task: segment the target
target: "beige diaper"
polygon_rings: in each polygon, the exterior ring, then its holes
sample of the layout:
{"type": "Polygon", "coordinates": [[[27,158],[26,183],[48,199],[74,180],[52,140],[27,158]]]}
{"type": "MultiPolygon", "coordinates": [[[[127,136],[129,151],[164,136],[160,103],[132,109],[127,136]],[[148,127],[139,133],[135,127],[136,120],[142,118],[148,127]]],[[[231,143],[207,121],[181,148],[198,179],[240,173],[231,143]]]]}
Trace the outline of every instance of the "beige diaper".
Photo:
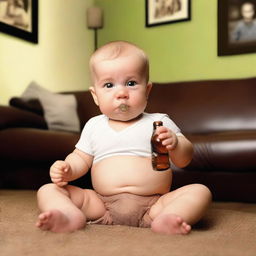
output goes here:
{"type": "Polygon", "coordinates": [[[105,214],[100,218],[94,221],[89,222],[95,224],[118,225],[125,225],[139,227],[150,227],[152,221],[149,215],[149,211],[152,205],[159,199],[160,195],[146,196],[141,196],[128,193],[123,193],[110,196],[103,196],[98,194],[99,198],[103,201],[105,206],[107,210],[105,214]]]}

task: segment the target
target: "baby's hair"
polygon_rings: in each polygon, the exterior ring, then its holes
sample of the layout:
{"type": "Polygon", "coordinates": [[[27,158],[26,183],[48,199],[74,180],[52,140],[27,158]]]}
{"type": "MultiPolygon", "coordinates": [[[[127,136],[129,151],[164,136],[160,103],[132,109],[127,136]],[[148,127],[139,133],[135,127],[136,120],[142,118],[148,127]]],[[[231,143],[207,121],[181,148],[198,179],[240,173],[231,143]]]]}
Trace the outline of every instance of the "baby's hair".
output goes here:
{"type": "Polygon", "coordinates": [[[89,65],[92,76],[94,72],[94,67],[98,61],[108,60],[112,60],[117,58],[121,56],[130,56],[131,54],[131,50],[133,51],[132,54],[139,56],[143,62],[143,63],[145,67],[145,73],[147,81],[148,83],[149,77],[149,61],[147,56],[143,50],[139,47],[136,45],[129,42],[123,41],[113,41],[104,45],[96,50],[92,55],[90,59],[89,65]]]}

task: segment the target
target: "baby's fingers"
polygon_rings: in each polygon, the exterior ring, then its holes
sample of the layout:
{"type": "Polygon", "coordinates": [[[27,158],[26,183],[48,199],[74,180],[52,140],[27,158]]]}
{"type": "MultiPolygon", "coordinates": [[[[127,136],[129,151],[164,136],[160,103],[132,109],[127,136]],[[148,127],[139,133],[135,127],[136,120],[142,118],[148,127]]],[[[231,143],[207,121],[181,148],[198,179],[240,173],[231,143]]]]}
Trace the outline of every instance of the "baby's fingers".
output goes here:
{"type": "Polygon", "coordinates": [[[63,171],[67,169],[68,169],[68,164],[66,162],[62,161],[56,161],[53,166],[55,168],[63,171]]]}
{"type": "Polygon", "coordinates": [[[54,163],[50,169],[51,174],[60,174],[62,175],[68,172],[69,170],[70,169],[68,164],[63,161],[58,161],[54,163]]]}
{"type": "Polygon", "coordinates": [[[164,126],[159,126],[161,127],[157,127],[156,134],[160,135],[161,134],[168,132],[168,128],[167,128],[164,126]]]}
{"type": "Polygon", "coordinates": [[[55,183],[57,186],[62,187],[67,185],[69,183],[67,182],[61,181],[63,182],[59,182],[55,183]]]}
{"type": "Polygon", "coordinates": [[[60,177],[56,178],[57,177],[51,177],[52,182],[58,186],[62,186],[67,185],[67,182],[62,179],[64,178],[60,177]]]}
{"type": "Polygon", "coordinates": [[[176,148],[178,141],[176,137],[172,137],[170,138],[166,139],[161,143],[169,150],[174,150],[176,148]]]}
{"type": "Polygon", "coordinates": [[[57,179],[61,179],[63,176],[61,173],[55,172],[51,172],[51,178],[57,179]]]}

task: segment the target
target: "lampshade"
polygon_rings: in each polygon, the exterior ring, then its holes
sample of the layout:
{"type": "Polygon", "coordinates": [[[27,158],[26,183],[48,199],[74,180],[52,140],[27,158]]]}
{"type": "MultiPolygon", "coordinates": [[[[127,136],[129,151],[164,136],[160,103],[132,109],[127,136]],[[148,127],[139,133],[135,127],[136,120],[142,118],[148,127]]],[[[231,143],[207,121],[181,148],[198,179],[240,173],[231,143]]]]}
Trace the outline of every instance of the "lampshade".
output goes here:
{"type": "Polygon", "coordinates": [[[95,29],[104,27],[103,26],[103,12],[101,8],[97,7],[89,7],[87,10],[87,24],[88,28],[95,29]]]}

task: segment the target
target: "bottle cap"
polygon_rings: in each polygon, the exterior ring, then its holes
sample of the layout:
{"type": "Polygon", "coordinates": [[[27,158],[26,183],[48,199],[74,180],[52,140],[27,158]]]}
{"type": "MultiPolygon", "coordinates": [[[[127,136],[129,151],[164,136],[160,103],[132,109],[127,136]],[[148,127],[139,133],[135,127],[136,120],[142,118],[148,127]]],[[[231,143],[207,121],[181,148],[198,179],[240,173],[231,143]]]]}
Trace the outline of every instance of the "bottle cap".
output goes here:
{"type": "Polygon", "coordinates": [[[156,121],[153,123],[154,127],[155,128],[163,125],[163,122],[161,121],[156,121]]]}

